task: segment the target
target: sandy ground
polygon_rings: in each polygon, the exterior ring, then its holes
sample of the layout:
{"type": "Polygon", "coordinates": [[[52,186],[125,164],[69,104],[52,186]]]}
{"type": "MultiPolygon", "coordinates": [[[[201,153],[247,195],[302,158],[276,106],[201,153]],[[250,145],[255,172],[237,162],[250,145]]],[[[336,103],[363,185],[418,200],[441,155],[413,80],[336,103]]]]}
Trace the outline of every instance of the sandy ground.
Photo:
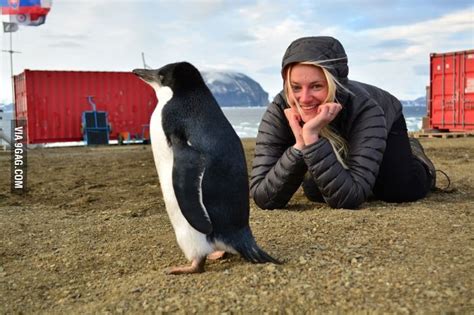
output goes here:
{"type": "MultiPolygon", "coordinates": [[[[422,201],[402,204],[392,204],[376,201],[366,202],[359,211],[333,210],[322,204],[309,202],[298,192],[287,209],[272,211],[259,210],[251,201],[251,226],[258,242],[268,252],[284,261],[283,265],[253,265],[236,256],[206,263],[206,273],[186,276],[171,276],[163,273],[168,267],[187,263],[176,242],[164,205],[149,146],[136,145],[124,146],[35,149],[28,152],[28,195],[20,196],[10,194],[10,156],[7,151],[0,154],[0,313],[157,313],[178,311],[182,313],[230,313],[259,312],[295,314],[303,312],[350,312],[364,311],[410,313],[441,312],[474,313],[474,239],[473,226],[474,194],[474,138],[421,139],[437,167],[447,172],[452,180],[452,192],[435,192],[422,201]]],[[[244,140],[249,167],[253,156],[254,140],[244,140]]],[[[439,186],[446,184],[441,178],[439,186]]]]}

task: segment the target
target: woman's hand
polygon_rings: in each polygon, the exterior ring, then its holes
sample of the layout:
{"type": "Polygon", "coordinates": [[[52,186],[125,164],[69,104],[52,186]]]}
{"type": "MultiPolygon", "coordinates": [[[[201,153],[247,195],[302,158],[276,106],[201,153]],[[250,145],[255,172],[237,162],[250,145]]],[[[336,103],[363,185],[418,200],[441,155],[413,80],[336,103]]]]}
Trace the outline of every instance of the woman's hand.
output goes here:
{"type": "Polygon", "coordinates": [[[326,103],[318,106],[318,111],[316,115],[304,124],[301,133],[303,140],[305,146],[312,144],[319,140],[319,135],[321,130],[325,127],[332,121],[333,121],[342,108],[341,104],[335,103],[326,103]]]}
{"type": "Polygon", "coordinates": [[[291,108],[288,108],[284,110],[285,115],[289,123],[291,129],[293,133],[296,140],[294,147],[299,150],[303,149],[305,145],[302,135],[302,128],[300,124],[301,124],[302,120],[300,115],[295,109],[291,108]]]}

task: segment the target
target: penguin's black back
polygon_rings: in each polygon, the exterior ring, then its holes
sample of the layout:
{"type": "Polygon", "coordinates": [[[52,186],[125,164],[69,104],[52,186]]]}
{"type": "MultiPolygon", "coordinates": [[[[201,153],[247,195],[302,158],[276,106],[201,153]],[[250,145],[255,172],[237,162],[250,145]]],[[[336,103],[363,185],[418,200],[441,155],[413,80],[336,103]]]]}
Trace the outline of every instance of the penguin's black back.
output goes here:
{"type": "Polygon", "coordinates": [[[200,152],[204,156],[205,170],[202,181],[202,193],[203,201],[212,223],[214,236],[219,236],[228,232],[241,229],[248,225],[249,215],[249,194],[247,168],[242,143],[207,86],[198,70],[188,62],[167,65],[158,71],[162,85],[167,86],[173,91],[173,96],[164,107],[162,111],[162,121],[163,129],[169,141],[171,135],[190,143],[192,147],[200,152]]]}

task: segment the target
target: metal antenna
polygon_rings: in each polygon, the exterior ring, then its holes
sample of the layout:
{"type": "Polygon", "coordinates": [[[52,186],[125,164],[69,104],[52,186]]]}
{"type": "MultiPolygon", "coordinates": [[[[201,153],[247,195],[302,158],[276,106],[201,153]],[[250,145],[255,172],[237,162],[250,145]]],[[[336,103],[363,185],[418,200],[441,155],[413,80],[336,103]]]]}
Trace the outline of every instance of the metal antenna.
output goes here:
{"type": "Polygon", "coordinates": [[[140,53],[142,54],[142,58],[143,64],[144,69],[151,69],[151,67],[147,65],[145,60],[145,56],[144,52],[140,53]]]}
{"type": "Polygon", "coordinates": [[[18,51],[14,51],[12,47],[12,32],[10,32],[10,49],[8,50],[2,50],[2,52],[6,52],[10,54],[10,70],[11,80],[12,94],[13,114],[13,120],[17,119],[16,118],[15,99],[14,77],[13,74],[13,54],[16,53],[22,53],[18,51]]]}

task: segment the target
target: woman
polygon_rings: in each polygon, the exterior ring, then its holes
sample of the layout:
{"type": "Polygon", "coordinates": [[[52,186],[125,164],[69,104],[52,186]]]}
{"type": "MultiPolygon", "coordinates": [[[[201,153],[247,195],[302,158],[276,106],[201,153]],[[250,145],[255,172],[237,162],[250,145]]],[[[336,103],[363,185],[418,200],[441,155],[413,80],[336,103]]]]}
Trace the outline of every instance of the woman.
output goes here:
{"type": "Polygon", "coordinates": [[[356,209],[370,196],[389,202],[413,201],[424,197],[435,185],[435,173],[434,166],[424,153],[418,141],[409,139],[401,104],[398,99],[382,89],[348,79],[347,57],[341,42],[331,37],[306,37],[295,40],[286,50],[282,63],[284,89],[269,106],[262,119],[257,138],[250,187],[252,196],[258,206],[264,209],[283,208],[302,183],[305,195],[311,200],[325,202],[331,207],[356,209]]]}

